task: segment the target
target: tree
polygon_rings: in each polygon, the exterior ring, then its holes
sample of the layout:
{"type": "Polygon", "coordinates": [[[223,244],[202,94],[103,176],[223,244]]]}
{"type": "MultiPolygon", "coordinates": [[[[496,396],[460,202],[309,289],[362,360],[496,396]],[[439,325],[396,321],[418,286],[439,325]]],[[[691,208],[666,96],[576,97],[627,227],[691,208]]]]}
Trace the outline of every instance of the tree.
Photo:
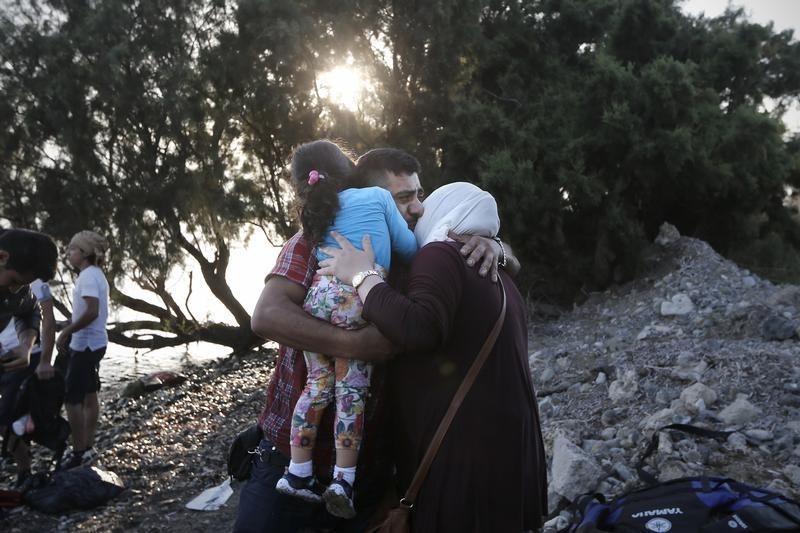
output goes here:
{"type": "Polygon", "coordinates": [[[88,227],[102,230],[113,244],[111,271],[113,301],[154,318],[117,324],[110,330],[111,341],[128,346],[156,348],[199,340],[227,345],[239,351],[261,342],[250,331],[250,315],[233,296],[225,279],[232,240],[246,238],[254,227],[282,238],[294,232],[283,170],[292,146],[316,136],[320,103],[313,98],[314,74],[325,65],[328,40],[304,5],[293,2],[156,1],[132,3],[116,0],[97,2],[20,2],[2,18],[2,68],[0,72],[3,162],[1,171],[3,217],[20,226],[39,227],[65,242],[75,231],[88,227]],[[165,283],[172,269],[184,267],[186,261],[196,261],[209,289],[231,314],[236,325],[198,320],[172,297],[165,283]],[[156,303],[123,293],[118,283],[125,275],[157,297],[156,303]],[[144,329],[167,334],[140,333],[144,329]]]}
{"type": "Polygon", "coordinates": [[[447,108],[453,111],[440,125],[442,132],[435,141],[449,179],[472,176],[497,196],[505,233],[525,263],[524,282],[535,293],[570,300],[582,286],[592,290],[629,277],[635,272],[640,251],[665,220],[676,224],[683,233],[704,238],[723,253],[736,256],[751,266],[760,266],[756,256],[738,253],[765,235],[791,249],[798,249],[797,227],[782,204],[785,185],[796,181],[796,157],[785,139],[779,114],[797,97],[800,48],[789,32],[774,34],[772,27],[749,23],[738,9],[713,19],[695,18],[682,14],[673,0],[546,0],[541,2],[492,1],[480,12],[480,40],[470,48],[470,76],[447,108]],[[765,107],[768,98],[778,103],[769,111],[765,107]]]}
{"type": "Polygon", "coordinates": [[[779,267],[800,276],[800,232],[797,218],[784,204],[786,185],[800,186],[797,137],[787,136],[779,118],[800,95],[800,47],[791,34],[749,22],[738,9],[710,19],[684,15],[675,0],[448,0],[424,3],[401,0],[288,1],[173,0],[69,2],[18,0],[0,20],[0,177],[2,216],[17,225],[39,227],[65,240],[76,230],[91,227],[109,234],[117,251],[112,267],[116,301],[152,316],[152,320],[115,325],[113,341],[150,348],[206,339],[242,350],[258,342],[249,330],[249,316],[224,282],[232,242],[258,230],[277,240],[293,232],[291,194],[283,172],[293,145],[318,137],[344,138],[357,152],[382,144],[405,148],[422,160],[425,186],[466,179],[487,187],[499,200],[504,235],[525,265],[520,282],[531,294],[568,301],[581,294],[634,274],[641,249],[665,220],[763,273],[779,267]],[[198,263],[205,283],[230,312],[236,325],[199,322],[165,288],[169,273],[191,261],[198,263]],[[350,56],[373,81],[373,92],[357,111],[339,108],[319,96],[317,75],[350,56]],[[145,301],[119,291],[121,276],[131,277],[157,298],[145,301]],[[147,338],[136,332],[144,328],[168,333],[147,338]]]}

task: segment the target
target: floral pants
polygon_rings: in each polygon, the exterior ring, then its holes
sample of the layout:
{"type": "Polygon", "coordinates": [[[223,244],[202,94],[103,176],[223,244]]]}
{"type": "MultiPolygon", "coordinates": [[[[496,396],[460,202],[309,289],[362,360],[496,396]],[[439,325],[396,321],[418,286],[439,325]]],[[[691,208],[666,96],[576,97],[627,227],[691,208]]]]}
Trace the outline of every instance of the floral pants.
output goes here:
{"type": "MultiPolygon", "coordinates": [[[[317,431],[324,409],[335,400],[336,414],[334,425],[335,448],[359,450],[363,433],[365,400],[369,389],[372,365],[363,361],[335,358],[312,352],[304,352],[308,372],[306,385],[294,409],[290,437],[290,446],[313,449],[317,431]]],[[[305,299],[304,308],[311,315],[346,329],[357,329],[367,325],[361,314],[363,305],[355,289],[332,276],[316,275],[305,299]]]]}

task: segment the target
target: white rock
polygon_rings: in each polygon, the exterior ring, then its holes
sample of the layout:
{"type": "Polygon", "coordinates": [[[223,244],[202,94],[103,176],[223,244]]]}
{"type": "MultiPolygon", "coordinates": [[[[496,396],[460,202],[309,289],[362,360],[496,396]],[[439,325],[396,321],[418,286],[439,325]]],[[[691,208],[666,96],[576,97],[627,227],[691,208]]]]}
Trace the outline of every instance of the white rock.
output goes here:
{"type": "Polygon", "coordinates": [[[614,381],[609,385],[609,398],[615,403],[631,399],[635,396],[638,390],[637,376],[635,371],[629,369],[621,378],[614,381]]]}
{"type": "Polygon", "coordinates": [[[744,452],[746,452],[748,448],[747,441],[746,437],[742,433],[734,432],[728,436],[727,441],[728,445],[734,450],[744,452]]]}
{"type": "Polygon", "coordinates": [[[723,409],[719,414],[719,418],[725,423],[729,425],[744,425],[758,418],[761,414],[761,410],[752,404],[740,395],[735,401],[723,409]]]}
{"type": "Polygon", "coordinates": [[[752,429],[744,431],[746,437],[755,441],[762,442],[769,441],[774,439],[774,435],[771,431],[760,429],[752,429]]]}
{"type": "Polygon", "coordinates": [[[712,404],[717,401],[717,395],[715,391],[702,383],[698,382],[684,389],[680,394],[680,398],[691,412],[696,412],[703,409],[712,404]],[[702,405],[698,403],[702,401],[702,405]]]}
{"type": "Polygon", "coordinates": [[[670,316],[685,315],[691,313],[694,309],[694,305],[689,296],[683,293],[678,293],[672,297],[670,301],[662,302],[660,311],[663,316],[670,316]]]}
{"type": "Polygon", "coordinates": [[[653,242],[661,246],[667,246],[679,240],[681,235],[675,226],[666,222],[663,222],[659,229],[659,233],[653,242]]]}
{"type": "Polygon", "coordinates": [[[668,326],[656,325],[646,325],[637,335],[636,340],[643,340],[650,337],[664,336],[665,335],[674,332],[673,328],[668,326]]]}
{"type": "Polygon", "coordinates": [[[561,531],[566,528],[569,524],[569,519],[564,516],[559,515],[554,518],[548,521],[543,524],[543,531],[547,532],[552,531],[561,531]]]}
{"type": "Polygon", "coordinates": [[[604,476],[604,472],[596,462],[582,450],[563,435],[559,435],[555,440],[553,446],[552,481],[551,479],[552,488],[559,494],[572,501],[581,494],[594,490],[599,482],[604,476]]]}
{"type": "Polygon", "coordinates": [[[786,465],[783,469],[783,475],[797,487],[800,487],[800,466],[794,465],[786,465]]]}
{"type": "Polygon", "coordinates": [[[640,423],[640,427],[645,430],[659,429],[664,426],[673,423],[673,417],[675,414],[675,410],[668,408],[664,408],[646,418],[640,423]]]}

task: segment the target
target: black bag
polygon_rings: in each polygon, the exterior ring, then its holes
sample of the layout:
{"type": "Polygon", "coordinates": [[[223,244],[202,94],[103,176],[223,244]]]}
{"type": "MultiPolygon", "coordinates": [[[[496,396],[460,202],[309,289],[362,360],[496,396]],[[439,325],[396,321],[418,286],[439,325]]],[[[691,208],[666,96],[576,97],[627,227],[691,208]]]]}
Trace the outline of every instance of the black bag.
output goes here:
{"type": "Polygon", "coordinates": [[[74,509],[88,510],[104,504],[121,493],[125,488],[119,477],[114,473],[89,466],[83,466],[67,470],[60,470],[48,478],[42,479],[24,494],[25,503],[38,511],[50,514],[58,514],[74,509]]]}
{"type": "Polygon", "coordinates": [[[262,440],[263,434],[260,426],[256,424],[239,433],[233,441],[229,449],[227,460],[228,469],[228,473],[234,480],[243,481],[250,478],[252,467],[252,455],[262,440]]]}
{"type": "Polygon", "coordinates": [[[627,533],[676,532],[684,533],[793,532],[800,531],[800,503],[768,490],[754,487],[728,478],[702,477],[689,477],[657,484],[622,496],[610,502],[606,502],[602,495],[589,495],[581,497],[577,503],[578,512],[573,522],[565,531],[575,533],[621,532],[627,533]]]}
{"type": "Polygon", "coordinates": [[[60,457],[66,447],[66,443],[71,431],[69,424],[60,414],[64,400],[65,390],[64,377],[57,371],[52,378],[45,380],[40,380],[35,374],[26,379],[20,389],[21,398],[17,399],[17,414],[22,416],[26,410],[34,421],[34,430],[30,437],[33,441],[54,451],[60,457]]]}
{"type": "MultiPolygon", "coordinates": [[[[64,377],[57,371],[51,379],[41,380],[34,373],[24,379],[17,391],[12,412],[12,420],[25,415],[30,415],[34,424],[33,432],[22,437],[28,442],[33,441],[46,447],[54,452],[53,461],[55,465],[59,464],[67,445],[67,440],[71,432],[69,423],[60,414],[64,399],[65,389],[64,377]]],[[[10,425],[6,430],[3,446],[4,455],[8,444],[8,434],[11,430],[10,425]]]]}

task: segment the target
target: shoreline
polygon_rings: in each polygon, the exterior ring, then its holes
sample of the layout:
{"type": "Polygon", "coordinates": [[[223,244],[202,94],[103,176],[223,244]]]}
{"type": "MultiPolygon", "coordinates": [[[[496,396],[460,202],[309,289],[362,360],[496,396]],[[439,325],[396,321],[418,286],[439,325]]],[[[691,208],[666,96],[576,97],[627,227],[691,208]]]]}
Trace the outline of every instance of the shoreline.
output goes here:
{"type": "MultiPolygon", "coordinates": [[[[127,530],[185,532],[216,529],[230,530],[235,520],[239,488],[234,486],[234,494],[220,510],[211,512],[190,511],[184,505],[206,489],[219,484],[227,478],[226,458],[229,445],[238,432],[254,423],[264,404],[266,384],[274,366],[276,350],[267,349],[205,365],[184,367],[182,372],[188,379],[179,386],[159,389],[135,399],[119,396],[127,382],[120,381],[101,389],[101,411],[95,447],[98,452],[97,466],[120,475],[127,489],[104,506],[87,511],[73,511],[62,516],[42,514],[25,506],[12,509],[7,518],[0,523],[5,531],[24,533],[46,531],[73,531],[105,532],[127,530]]],[[[32,448],[34,473],[51,457],[49,450],[35,444],[32,448]]],[[[9,488],[15,477],[15,467],[4,464],[1,470],[3,488],[9,488]]]]}

